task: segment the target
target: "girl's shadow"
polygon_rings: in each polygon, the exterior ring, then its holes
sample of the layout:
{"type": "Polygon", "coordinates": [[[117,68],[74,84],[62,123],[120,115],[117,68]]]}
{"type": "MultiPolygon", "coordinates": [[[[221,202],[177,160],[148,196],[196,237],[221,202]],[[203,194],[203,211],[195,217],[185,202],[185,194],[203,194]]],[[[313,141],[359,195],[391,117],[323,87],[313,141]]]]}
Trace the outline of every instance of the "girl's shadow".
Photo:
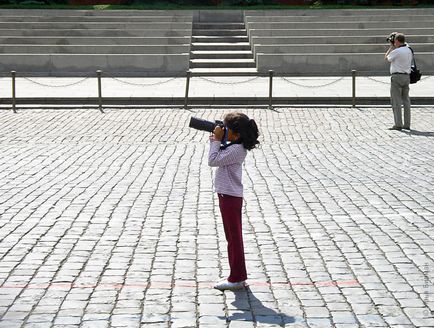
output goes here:
{"type": "MultiPolygon", "coordinates": [[[[224,319],[227,321],[249,321],[259,323],[273,324],[283,326],[287,324],[296,322],[296,318],[276,311],[263,305],[261,301],[257,298],[255,296],[248,286],[243,290],[233,292],[235,299],[231,304],[238,310],[236,312],[231,314],[227,317],[219,317],[220,319],[224,319]]],[[[234,312],[233,310],[229,312],[234,312]]]]}

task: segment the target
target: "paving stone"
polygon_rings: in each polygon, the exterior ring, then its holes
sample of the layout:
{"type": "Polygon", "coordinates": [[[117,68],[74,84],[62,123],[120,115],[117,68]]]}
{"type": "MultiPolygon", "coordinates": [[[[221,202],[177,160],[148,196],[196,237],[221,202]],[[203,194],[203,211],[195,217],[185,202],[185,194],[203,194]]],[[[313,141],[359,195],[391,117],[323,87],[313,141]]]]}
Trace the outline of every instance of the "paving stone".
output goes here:
{"type": "MultiPolygon", "coordinates": [[[[232,317],[229,326],[253,326],[253,317],[257,319],[256,327],[271,327],[284,323],[298,327],[318,326],[355,327],[360,324],[371,327],[433,327],[432,318],[424,313],[431,304],[425,279],[432,263],[433,237],[426,232],[433,228],[434,195],[430,178],[434,165],[431,136],[434,116],[431,108],[412,108],[414,130],[401,132],[386,130],[392,123],[390,108],[281,108],[276,112],[257,108],[242,110],[257,120],[261,133],[261,147],[249,153],[244,166],[245,202],[243,212],[243,225],[250,289],[245,293],[219,292],[210,287],[227,274],[227,250],[217,202],[212,191],[213,174],[206,161],[208,147],[207,134],[187,128],[191,112],[168,108],[106,108],[104,115],[93,109],[26,109],[16,113],[1,111],[0,134],[0,279],[0,327],[27,326],[50,323],[63,328],[70,327],[166,327],[171,319],[173,327],[192,327],[198,322],[201,327],[227,327],[227,319],[232,317]]],[[[193,115],[211,120],[222,117],[227,110],[198,108],[193,115]]]]}

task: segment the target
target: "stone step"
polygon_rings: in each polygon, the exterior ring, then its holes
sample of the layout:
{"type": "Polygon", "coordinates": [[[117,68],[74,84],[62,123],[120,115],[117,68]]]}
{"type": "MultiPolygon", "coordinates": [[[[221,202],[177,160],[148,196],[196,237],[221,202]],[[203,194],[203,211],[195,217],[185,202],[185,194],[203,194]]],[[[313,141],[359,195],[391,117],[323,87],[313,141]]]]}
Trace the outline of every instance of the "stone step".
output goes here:
{"type": "Polygon", "coordinates": [[[190,59],[216,59],[220,58],[225,59],[252,59],[253,55],[252,51],[248,50],[244,50],[246,51],[191,51],[190,59]]]}
{"type": "MultiPolygon", "coordinates": [[[[257,54],[256,61],[258,70],[263,73],[273,70],[278,73],[303,76],[315,75],[328,76],[342,76],[349,75],[352,70],[356,70],[363,75],[389,75],[389,65],[383,59],[383,54],[375,53],[333,53],[329,54],[325,53],[286,53],[284,54],[257,54]]],[[[434,52],[418,52],[416,55],[418,65],[424,74],[431,75],[434,67],[434,52]]]]}
{"type": "Polygon", "coordinates": [[[247,30],[245,29],[229,29],[225,30],[211,29],[207,30],[197,29],[193,29],[193,36],[199,36],[197,37],[204,36],[247,36],[247,30]]]}
{"type": "MultiPolygon", "coordinates": [[[[259,45],[254,45],[254,53],[259,53],[323,53],[385,53],[385,44],[307,44],[267,45],[257,44],[259,45]]],[[[415,52],[428,52],[434,49],[434,43],[410,43],[415,52]]]]}
{"type": "Polygon", "coordinates": [[[245,67],[247,68],[252,67],[256,67],[254,59],[190,59],[190,68],[241,68],[245,67]]]}
{"type": "Polygon", "coordinates": [[[68,45],[135,45],[133,44],[142,45],[160,45],[183,44],[190,44],[190,37],[0,37],[0,44],[26,44],[30,45],[35,44],[45,44],[68,45]]]}
{"type": "MultiPolygon", "coordinates": [[[[331,38],[338,36],[360,36],[383,35],[384,39],[394,30],[389,28],[360,29],[355,28],[351,29],[339,29],[334,29],[252,29],[248,32],[250,37],[255,36],[280,37],[301,36],[311,37],[320,36],[331,38]]],[[[406,35],[434,35],[434,27],[432,28],[401,28],[398,30],[406,35]]]]}
{"type": "Polygon", "coordinates": [[[368,29],[391,29],[392,31],[397,29],[401,30],[407,28],[434,28],[434,20],[429,21],[397,22],[390,21],[374,22],[365,22],[361,21],[357,22],[339,22],[325,21],[303,22],[262,22],[246,23],[246,27],[249,29],[317,29],[357,29],[361,30],[368,29]]]}
{"type": "MultiPolygon", "coordinates": [[[[267,36],[252,36],[251,38],[252,44],[265,45],[282,45],[299,44],[297,45],[306,44],[359,44],[366,43],[386,45],[384,35],[375,35],[371,36],[335,36],[326,38],[322,36],[293,36],[289,37],[281,36],[275,36],[271,37],[267,36]]],[[[406,35],[406,39],[411,43],[415,42],[419,43],[434,42],[434,35],[406,35]]]]}
{"type": "Polygon", "coordinates": [[[249,50],[250,52],[250,45],[248,42],[226,43],[207,43],[193,42],[191,45],[191,49],[195,51],[211,51],[215,50],[228,51],[238,51],[249,50]]]}
{"type": "Polygon", "coordinates": [[[249,40],[247,36],[192,36],[192,42],[196,43],[231,43],[248,42],[249,40]]]}
{"type": "Polygon", "coordinates": [[[73,76],[77,77],[84,76],[90,76],[94,74],[96,70],[103,70],[105,73],[120,76],[171,76],[184,74],[189,68],[189,53],[183,54],[0,54],[0,72],[8,72],[15,70],[20,76],[73,76]]]}
{"type": "Polygon", "coordinates": [[[234,76],[232,75],[241,76],[253,76],[258,74],[258,72],[256,68],[190,68],[190,72],[194,75],[198,75],[198,76],[202,75],[207,76],[234,76]]]}
{"type": "Polygon", "coordinates": [[[315,10],[316,9],[298,10],[283,10],[279,9],[275,10],[245,10],[244,13],[245,17],[259,17],[282,16],[286,15],[291,16],[297,15],[298,16],[316,16],[321,17],[337,16],[345,14],[346,16],[353,17],[371,17],[379,15],[379,16],[398,17],[410,15],[424,15],[428,13],[433,14],[434,10],[433,8],[408,8],[392,9],[388,8],[380,9],[374,9],[371,8],[367,9],[329,9],[325,10],[321,9],[315,10]]]}
{"type": "Polygon", "coordinates": [[[74,16],[40,16],[28,15],[20,16],[16,16],[2,16],[1,21],[6,22],[45,22],[49,23],[64,22],[120,22],[132,22],[141,23],[154,22],[158,23],[177,22],[192,22],[192,16],[123,16],[84,16],[80,17],[74,16]]]}
{"type": "Polygon", "coordinates": [[[230,29],[228,30],[239,29],[245,29],[245,27],[244,23],[195,23],[197,22],[193,23],[193,29],[206,30],[211,30],[215,29],[219,30],[230,29]]]}
{"type": "Polygon", "coordinates": [[[57,45],[53,44],[39,45],[6,45],[2,44],[0,47],[0,53],[9,54],[173,54],[190,53],[190,44],[180,45],[124,45],[120,46],[116,45],[57,45]]]}
{"type": "Polygon", "coordinates": [[[195,22],[200,23],[244,23],[244,11],[240,10],[213,10],[198,10],[194,12],[194,18],[195,22]]]}
{"type": "Polygon", "coordinates": [[[191,33],[191,29],[91,29],[63,29],[57,28],[55,29],[33,29],[27,30],[17,29],[0,29],[0,36],[30,36],[51,37],[49,36],[58,37],[70,37],[68,36],[79,37],[83,36],[85,37],[108,36],[117,37],[145,37],[143,36],[155,37],[159,36],[163,37],[184,36],[188,36],[190,39],[191,33]]]}
{"type": "Polygon", "coordinates": [[[0,22],[0,29],[19,29],[23,30],[38,29],[56,29],[60,27],[63,29],[188,29],[192,29],[192,22],[171,22],[165,23],[149,22],[145,23],[113,22],[62,22],[58,22],[0,22]]]}
{"type": "Polygon", "coordinates": [[[193,12],[186,10],[134,10],[129,9],[123,10],[82,10],[60,9],[54,9],[50,10],[44,9],[2,9],[0,12],[0,16],[21,16],[25,15],[42,16],[54,17],[65,16],[72,16],[81,18],[82,17],[115,16],[168,16],[168,12],[170,17],[181,16],[193,17],[193,12]]]}
{"type": "MultiPolygon", "coordinates": [[[[398,27],[400,22],[419,21],[430,21],[434,20],[434,11],[433,14],[421,15],[403,15],[398,17],[383,15],[361,16],[348,16],[340,15],[328,16],[327,19],[334,22],[358,22],[362,21],[367,22],[378,22],[393,21],[398,23],[397,25],[398,27]]],[[[324,20],[324,18],[313,15],[305,16],[294,15],[290,16],[283,16],[250,16],[246,17],[246,23],[273,22],[314,22],[320,20],[318,19],[324,20]]]]}

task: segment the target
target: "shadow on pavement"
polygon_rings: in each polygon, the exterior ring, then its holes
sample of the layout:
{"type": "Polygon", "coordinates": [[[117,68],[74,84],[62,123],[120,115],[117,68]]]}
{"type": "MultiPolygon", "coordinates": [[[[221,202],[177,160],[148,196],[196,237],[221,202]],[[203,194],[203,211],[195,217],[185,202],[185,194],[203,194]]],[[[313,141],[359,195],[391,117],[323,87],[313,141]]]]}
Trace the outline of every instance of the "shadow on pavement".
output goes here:
{"type": "Polygon", "coordinates": [[[247,321],[267,324],[282,325],[288,324],[296,322],[296,318],[276,311],[263,305],[261,302],[253,293],[248,286],[245,290],[235,291],[233,292],[235,296],[235,300],[231,303],[239,312],[234,313],[226,318],[227,321],[247,321]]]}
{"type": "Polygon", "coordinates": [[[429,132],[414,130],[405,131],[407,130],[401,130],[401,132],[407,135],[421,136],[430,137],[434,137],[434,132],[429,132]]]}

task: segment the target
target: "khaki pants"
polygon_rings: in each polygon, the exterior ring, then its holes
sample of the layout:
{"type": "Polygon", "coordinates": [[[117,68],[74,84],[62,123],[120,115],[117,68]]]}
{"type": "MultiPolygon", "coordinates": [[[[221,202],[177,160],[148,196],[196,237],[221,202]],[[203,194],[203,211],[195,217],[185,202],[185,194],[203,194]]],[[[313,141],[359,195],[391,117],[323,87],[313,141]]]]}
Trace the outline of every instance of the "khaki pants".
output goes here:
{"type": "Polygon", "coordinates": [[[391,98],[391,105],[393,110],[394,118],[394,125],[398,127],[405,127],[409,128],[411,121],[411,116],[410,109],[411,105],[409,95],[409,90],[410,78],[408,74],[393,74],[391,77],[391,86],[390,90],[391,98]],[[401,107],[404,106],[404,126],[402,123],[402,112],[401,107]]]}

